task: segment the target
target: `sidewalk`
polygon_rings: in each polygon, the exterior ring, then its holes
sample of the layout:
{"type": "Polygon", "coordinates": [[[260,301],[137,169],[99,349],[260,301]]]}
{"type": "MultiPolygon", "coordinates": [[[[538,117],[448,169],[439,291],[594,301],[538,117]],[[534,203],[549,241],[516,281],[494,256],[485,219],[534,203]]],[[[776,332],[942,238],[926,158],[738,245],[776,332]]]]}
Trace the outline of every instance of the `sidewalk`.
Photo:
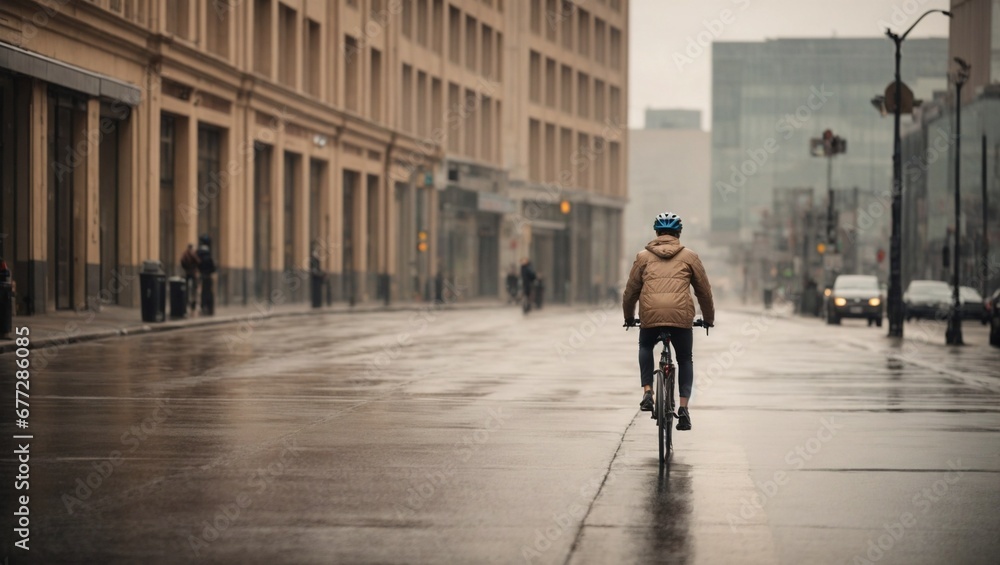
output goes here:
{"type": "MultiPolygon", "coordinates": [[[[505,303],[498,299],[477,299],[469,301],[454,302],[437,305],[427,302],[400,302],[386,306],[380,302],[367,302],[351,306],[341,303],[314,309],[307,303],[275,305],[266,303],[258,303],[253,305],[220,307],[214,316],[189,315],[185,318],[175,319],[167,318],[166,322],[150,323],[142,322],[140,309],[115,306],[105,306],[99,311],[61,311],[32,316],[16,316],[13,320],[13,329],[24,326],[30,329],[31,348],[42,348],[98,339],[144,333],[245,322],[256,323],[260,320],[272,318],[310,315],[413,311],[432,308],[449,309],[468,309],[501,307],[505,303]]],[[[15,332],[11,332],[10,339],[0,339],[0,354],[16,350],[15,332]]]]}
{"type": "Polygon", "coordinates": [[[722,311],[736,312],[792,322],[812,329],[815,335],[827,336],[831,343],[838,341],[860,349],[882,354],[890,365],[905,363],[943,374],[959,381],[992,388],[1000,388],[1000,348],[989,346],[989,328],[974,320],[965,320],[962,325],[964,346],[950,346],[945,343],[946,320],[915,320],[904,323],[904,335],[902,339],[888,338],[886,320],[881,328],[868,328],[863,320],[844,320],[841,325],[828,325],[823,319],[795,314],[792,304],[776,302],[773,310],[765,310],[761,304],[742,305],[735,303],[724,307],[722,311]]]}

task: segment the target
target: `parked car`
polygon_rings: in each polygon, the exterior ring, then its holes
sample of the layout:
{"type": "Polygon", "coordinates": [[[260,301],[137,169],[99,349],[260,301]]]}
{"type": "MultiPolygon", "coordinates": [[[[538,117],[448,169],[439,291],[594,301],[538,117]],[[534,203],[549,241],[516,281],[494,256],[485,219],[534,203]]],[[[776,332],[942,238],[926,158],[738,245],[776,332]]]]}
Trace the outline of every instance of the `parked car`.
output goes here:
{"type": "Polygon", "coordinates": [[[946,317],[951,301],[951,287],[943,281],[929,280],[913,280],[909,285],[903,296],[904,308],[904,315],[907,321],[914,319],[936,318],[940,319],[946,317]]]}
{"type": "Polygon", "coordinates": [[[965,319],[979,320],[985,326],[989,321],[983,298],[976,289],[966,286],[959,286],[959,293],[962,309],[962,318],[965,319]]]}
{"type": "Polygon", "coordinates": [[[827,324],[839,324],[842,318],[866,318],[870,327],[873,323],[881,328],[884,311],[881,288],[877,277],[870,275],[839,275],[835,281],[830,294],[827,312],[827,324]]]}
{"type": "Polygon", "coordinates": [[[989,319],[990,329],[989,341],[991,345],[1000,347],[1000,289],[997,289],[986,301],[989,319]]]}

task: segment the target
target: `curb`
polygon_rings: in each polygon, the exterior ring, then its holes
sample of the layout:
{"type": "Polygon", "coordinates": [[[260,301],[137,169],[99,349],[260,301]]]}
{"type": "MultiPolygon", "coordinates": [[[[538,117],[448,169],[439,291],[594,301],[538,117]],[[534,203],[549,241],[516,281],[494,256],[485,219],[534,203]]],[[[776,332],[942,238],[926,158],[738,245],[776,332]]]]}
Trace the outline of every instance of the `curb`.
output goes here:
{"type": "MultiPolygon", "coordinates": [[[[139,325],[93,331],[77,335],[69,335],[30,340],[29,350],[43,349],[55,346],[60,347],[72,344],[110,338],[215,326],[238,323],[251,315],[256,315],[260,312],[246,312],[242,314],[222,317],[198,318],[186,321],[168,321],[152,325],[145,323],[139,325]]],[[[382,307],[365,307],[354,309],[318,309],[283,311],[262,314],[263,319],[336,314],[379,313],[415,311],[431,308],[437,310],[467,310],[503,307],[506,303],[498,302],[497,304],[487,303],[479,303],[439,305],[426,304],[382,307]]],[[[12,352],[18,348],[12,336],[10,340],[0,344],[0,354],[12,352]]]]}

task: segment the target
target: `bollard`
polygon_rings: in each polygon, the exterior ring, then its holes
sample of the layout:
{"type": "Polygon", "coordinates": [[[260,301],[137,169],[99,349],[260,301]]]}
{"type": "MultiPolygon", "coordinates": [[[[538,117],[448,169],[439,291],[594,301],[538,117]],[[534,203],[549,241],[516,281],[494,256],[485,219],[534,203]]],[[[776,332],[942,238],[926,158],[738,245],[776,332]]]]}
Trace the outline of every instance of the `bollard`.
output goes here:
{"type": "Polygon", "coordinates": [[[165,322],[165,276],[162,269],[162,264],[158,261],[147,260],[143,262],[143,268],[140,274],[140,299],[142,322],[165,322]]]}

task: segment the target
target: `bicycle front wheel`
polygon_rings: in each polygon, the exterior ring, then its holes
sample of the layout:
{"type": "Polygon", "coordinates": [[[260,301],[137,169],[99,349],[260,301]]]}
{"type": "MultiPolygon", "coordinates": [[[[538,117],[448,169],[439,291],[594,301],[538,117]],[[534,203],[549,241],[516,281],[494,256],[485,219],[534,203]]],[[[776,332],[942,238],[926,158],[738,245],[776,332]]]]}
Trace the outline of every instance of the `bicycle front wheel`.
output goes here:
{"type": "Polygon", "coordinates": [[[667,414],[668,409],[666,401],[666,397],[664,375],[661,370],[654,371],[655,385],[654,407],[657,424],[657,440],[659,452],[659,460],[661,464],[664,463],[669,452],[669,420],[667,414]]]}

